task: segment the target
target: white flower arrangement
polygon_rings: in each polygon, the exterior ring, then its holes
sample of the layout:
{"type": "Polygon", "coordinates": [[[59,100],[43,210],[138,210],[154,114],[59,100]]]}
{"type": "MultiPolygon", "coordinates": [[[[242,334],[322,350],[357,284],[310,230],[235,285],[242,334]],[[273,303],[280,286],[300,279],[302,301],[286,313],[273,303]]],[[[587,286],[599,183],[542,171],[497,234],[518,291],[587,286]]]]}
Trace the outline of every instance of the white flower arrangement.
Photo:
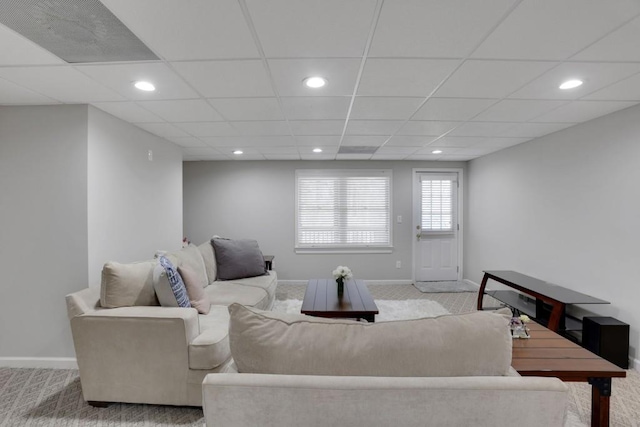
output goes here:
{"type": "Polygon", "coordinates": [[[352,271],[348,268],[350,267],[342,266],[338,266],[333,272],[333,277],[336,279],[343,278],[341,279],[347,280],[351,279],[353,276],[352,271]]]}

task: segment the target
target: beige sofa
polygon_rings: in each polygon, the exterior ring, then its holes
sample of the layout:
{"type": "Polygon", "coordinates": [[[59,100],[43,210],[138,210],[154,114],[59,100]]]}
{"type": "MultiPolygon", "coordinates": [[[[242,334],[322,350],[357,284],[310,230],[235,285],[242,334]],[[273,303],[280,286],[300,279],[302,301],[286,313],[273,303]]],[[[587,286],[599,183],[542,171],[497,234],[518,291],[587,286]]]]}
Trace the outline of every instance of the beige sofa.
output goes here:
{"type": "Polygon", "coordinates": [[[210,241],[198,246],[191,246],[167,255],[174,265],[187,264],[206,280],[207,285],[204,289],[212,304],[208,315],[198,314],[195,308],[160,307],[154,293],[151,280],[155,261],[113,266],[108,275],[104,269],[102,288],[88,288],[68,295],[66,299],[84,399],[92,404],[99,405],[108,402],[120,402],[198,406],[202,406],[202,381],[208,373],[226,372],[231,362],[228,334],[229,316],[227,306],[232,302],[263,309],[270,309],[274,302],[277,283],[276,271],[270,271],[268,275],[228,281],[218,281],[214,251],[210,241]]]}
{"type": "Polygon", "coordinates": [[[227,373],[206,376],[203,385],[204,413],[207,427],[336,426],[475,426],[516,425],[520,427],[559,427],[565,425],[568,401],[568,387],[559,380],[552,378],[520,377],[511,367],[511,338],[507,330],[507,320],[500,315],[484,312],[427,319],[369,324],[263,312],[231,305],[230,344],[235,361],[227,373]]]}

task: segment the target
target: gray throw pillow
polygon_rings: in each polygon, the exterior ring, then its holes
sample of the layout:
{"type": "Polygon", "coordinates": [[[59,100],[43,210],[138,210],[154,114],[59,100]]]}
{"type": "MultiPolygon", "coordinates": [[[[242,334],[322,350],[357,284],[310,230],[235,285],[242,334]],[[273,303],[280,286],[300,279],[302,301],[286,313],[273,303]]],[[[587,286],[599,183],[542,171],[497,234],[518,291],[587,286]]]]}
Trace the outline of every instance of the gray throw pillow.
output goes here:
{"type": "Polygon", "coordinates": [[[212,244],[214,248],[217,268],[217,280],[232,280],[263,275],[267,273],[265,266],[263,255],[256,240],[244,239],[233,240],[218,238],[213,238],[212,244]]]}

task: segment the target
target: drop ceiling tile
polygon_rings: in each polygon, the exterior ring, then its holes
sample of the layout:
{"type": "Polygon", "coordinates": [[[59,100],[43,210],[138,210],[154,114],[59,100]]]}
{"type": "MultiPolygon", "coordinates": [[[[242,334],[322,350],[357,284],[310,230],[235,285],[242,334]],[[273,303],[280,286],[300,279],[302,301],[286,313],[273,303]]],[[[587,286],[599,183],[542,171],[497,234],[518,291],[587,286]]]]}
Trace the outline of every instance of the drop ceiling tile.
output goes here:
{"type": "Polygon", "coordinates": [[[434,95],[438,97],[489,98],[504,98],[557,64],[553,62],[519,61],[499,61],[467,60],[438,90],[434,95]]]}
{"type": "Polygon", "coordinates": [[[474,99],[452,98],[430,98],[411,119],[413,120],[442,121],[467,121],[497,101],[496,99],[474,99]]]}
{"type": "Polygon", "coordinates": [[[548,113],[543,115],[535,119],[534,122],[551,122],[578,123],[587,121],[631,106],[637,104],[634,102],[612,101],[574,101],[548,113]]]}
{"type": "Polygon", "coordinates": [[[444,154],[438,159],[441,161],[468,161],[474,159],[480,156],[475,155],[455,154],[446,155],[448,154],[444,154]]]}
{"type": "Polygon", "coordinates": [[[199,138],[208,145],[216,147],[238,148],[249,147],[256,149],[260,147],[266,147],[270,146],[274,147],[291,146],[296,146],[294,139],[290,136],[276,136],[236,137],[205,137],[199,138]]]}
{"type": "Polygon", "coordinates": [[[171,137],[188,137],[188,134],[182,130],[168,123],[137,123],[136,126],[158,136],[166,138],[171,137]]]}
{"type": "Polygon", "coordinates": [[[493,27],[515,2],[511,0],[497,0],[478,2],[472,2],[461,0],[408,0],[406,1],[387,1],[383,5],[370,50],[370,56],[399,57],[424,57],[459,58],[468,55],[481,38],[493,27]]]}
{"type": "Polygon", "coordinates": [[[265,153],[264,156],[267,160],[300,160],[300,155],[298,154],[269,154],[265,153]]]}
{"type": "Polygon", "coordinates": [[[379,146],[385,143],[388,138],[387,136],[348,136],[348,135],[343,138],[341,145],[344,146],[379,146]]]}
{"type": "Polygon", "coordinates": [[[29,104],[57,104],[58,102],[52,99],[27,89],[5,80],[0,79],[0,105],[29,104]]]}
{"type": "Polygon", "coordinates": [[[421,148],[421,147],[394,146],[386,145],[381,147],[377,150],[375,154],[391,154],[402,155],[406,156],[415,152],[421,148]]]}
{"type": "Polygon", "coordinates": [[[520,144],[525,142],[531,140],[531,138],[512,138],[496,137],[492,137],[480,141],[473,145],[473,147],[494,147],[505,148],[520,144]]]}
{"type": "MultiPolygon", "coordinates": [[[[485,155],[504,149],[500,147],[490,146],[485,147],[477,146],[470,146],[472,147],[462,148],[457,150],[452,154],[458,156],[466,156],[464,155],[476,156],[476,157],[485,155]]],[[[443,153],[443,155],[447,156],[447,153],[443,153]]]]}
{"type": "Polygon", "coordinates": [[[326,145],[322,146],[312,146],[305,145],[297,147],[300,154],[325,155],[330,155],[335,156],[340,148],[337,145],[333,146],[326,145]],[[319,148],[323,150],[321,153],[314,153],[312,149],[319,148]]]}
{"type": "Polygon", "coordinates": [[[640,101],[640,74],[635,75],[630,77],[617,83],[613,84],[584,97],[583,100],[617,100],[640,101]]]}
{"type": "Polygon", "coordinates": [[[356,120],[360,119],[369,120],[375,119],[386,120],[408,120],[424,100],[424,98],[394,97],[357,97],[354,101],[351,113],[350,118],[356,120]]]}
{"type": "Polygon", "coordinates": [[[69,103],[82,103],[102,101],[115,101],[124,100],[122,96],[87,77],[70,66],[44,66],[40,67],[20,67],[0,68],[0,77],[36,92],[59,101],[69,103]]]}
{"type": "Polygon", "coordinates": [[[268,145],[270,146],[257,147],[260,153],[265,154],[292,154],[299,155],[297,146],[272,146],[268,145]]]}
{"type": "Polygon", "coordinates": [[[230,122],[233,127],[238,130],[240,135],[249,136],[258,136],[262,135],[266,136],[273,135],[290,135],[291,132],[286,121],[233,121],[235,122],[230,122]]]}
{"type": "Polygon", "coordinates": [[[439,136],[462,124],[464,122],[444,121],[433,121],[411,120],[406,123],[398,132],[398,135],[419,136],[439,136]]]}
{"type": "Polygon", "coordinates": [[[209,103],[226,119],[231,121],[236,120],[242,120],[246,121],[255,120],[284,120],[283,114],[276,98],[227,98],[223,99],[208,99],[209,103]]]}
{"type": "Polygon", "coordinates": [[[92,105],[108,113],[125,121],[133,123],[156,122],[164,122],[164,120],[134,102],[129,101],[127,102],[94,102],[92,105]]]}
{"type": "Polygon", "coordinates": [[[317,120],[346,119],[347,114],[350,103],[350,97],[318,97],[283,97],[281,100],[285,116],[290,120],[317,120]]]}
{"type": "Polygon", "coordinates": [[[169,122],[193,122],[220,121],[224,120],[205,100],[163,100],[161,101],[140,101],[138,104],[148,110],[169,122]]]}
{"type": "Polygon", "coordinates": [[[414,154],[416,153],[409,155],[405,158],[405,160],[418,161],[434,161],[440,159],[442,156],[442,154],[414,154]]]}
{"type": "Polygon", "coordinates": [[[495,122],[523,122],[527,121],[556,108],[566,103],[567,101],[531,100],[517,100],[507,99],[499,102],[490,107],[473,118],[474,121],[495,122]]]}
{"type": "Polygon", "coordinates": [[[295,139],[296,143],[300,146],[311,146],[316,147],[323,148],[330,146],[338,146],[340,142],[340,136],[296,136],[295,139]]]}
{"type": "Polygon", "coordinates": [[[436,138],[432,136],[428,137],[422,136],[400,136],[396,135],[391,138],[385,145],[390,147],[394,146],[415,147],[422,147],[431,142],[436,138]]]}
{"type": "Polygon", "coordinates": [[[207,148],[199,147],[190,148],[190,147],[183,148],[183,152],[188,155],[195,156],[210,156],[226,158],[228,157],[223,153],[216,149],[208,147],[207,148]]]}
{"type": "Polygon", "coordinates": [[[372,156],[372,154],[337,154],[336,156],[336,160],[370,160],[372,156]]]}
{"type": "Polygon", "coordinates": [[[371,158],[371,160],[378,160],[395,161],[403,160],[408,156],[405,154],[386,154],[374,153],[371,158]]]}
{"type": "Polygon", "coordinates": [[[413,59],[380,59],[370,58],[366,62],[358,89],[358,95],[365,96],[421,96],[426,97],[432,93],[436,88],[455,68],[461,62],[457,60],[413,59]]]}
{"type": "Polygon", "coordinates": [[[454,147],[446,147],[432,146],[430,145],[417,150],[413,153],[416,155],[424,155],[441,156],[444,154],[453,154],[464,148],[454,147]],[[432,151],[442,151],[439,153],[435,153],[432,151]]]}
{"type": "Polygon", "coordinates": [[[334,154],[314,153],[309,154],[305,153],[301,153],[300,156],[302,160],[312,161],[331,160],[335,160],[335,156],[334,154]]]}
{"type": "Polygon", "coordinates": [[[349,120],[346,132],[347,135],[392,135],[401,127],[404,122],[403,120],[349,120]]]}
{"type": "Polygon", "coordinates": [[[192,136],[198,137],[221,136],[229,136],[238,135],[238,131],[227,122],[194,122],[190,123],[178,123],[175,125],[192,136]]]}
{"type": "Polygon", "coordinates": [[[235,155],[231,157],[231,160],[238,161],[251,161],[262,160],[266,160],[263,154],[246,154],[246,153],[239,156],[235,155]]]}
{"type": "Polygon", "coordinates": [[[104,4],[156,53],[168,60],[239,58],[258,58],[259,54],[250,31],[238,2],[234,0],[195,0],[184,2],[177,2],[170,0],[101,0],[104,4]]]}
{"type": "Polygon", "coordinates": [[[29,40],[10,29],[0,24],[0,66],[9,65],[45,65],[66,64],[66,62],[29,40]]]}
{"type": "Polygon", "coordinates": [[[640,61],[640,49],[638,49],[638,41],[640,38],[640,16],[636,18],[589,46],[572,57],[571,60],[600,61],[640,61]]]}
{"type": "Polygon", "coordinates": [[[564,129],[574,125],[574,123],[523,123],[519,124],[516,124],[499,136],[504,137],[520,137],[533,138],[538,137],[564,129]]]}
{"type": "Polygon", "coordinates": [[[164,63],[148,63],[124,64],[96,65],[88,65],[76,66],[77,69],[94,80],[114,90],[129,100],[152,100],[197,98],[198,94],[192,89],[174,72],[164,63]],[[133,86],[134,82],[139,80],[149,81],[156,86],[156,90],[152,92],[140,91],[133,86]]]}
{"type": "Polygon", "coordinates": [[[307,121],[289,121],[293,134],[297,136],[305,135],[342,135],[345,120],[319,120],[311,121],[305,120],[307,121]]]}
{"type": "Polygon", "coordinates": [[[330,58],[326,59],[272,59],[267,61],[277,91],[280,96],[353,96],[355,85],[361,61],[360,59],[343,59],[330,58]],[[327,84],[322,88],[312,89],[305,86],[303,80],[311,76],[321,76],[327,80],[327,84]]]}
{"type": "Polygon", "coordinates": [[[640,64],[622,63],[593,63],[571,62],[562,64],[539,77],[509,96],[509,98],[544,99],[563,99],[570,100],[577,99],[608,85],[640,72],[640,64]],[[563,82],[571,79],[578,79],[583,80],[584,84],[576,88],[562,91],[558,86],[563,82]]]}
{"type": "Polygon", "coordinates": [[[492,136],[498,136],[514,126],[514,123],[500,122],[467,122],[447,134],[447,136],[479,136],[483,137],[492,136]]]}
{"type": "Polygon", "coordinates": [[[274,93],[267,73],[261,60],[230,60],[223,61],[176,62],[172,63],[173,68],[203,96],[208,98],[225,97],[273,97],[274,93]]]}
{"type": "Polygon", "coordinates": [[[247,0],[246,3],[252,20],[266,56],[270,58],[277,57],[358,57],[363,54],[376,5],[375,0],[324,0],[320,2],[291,0],[247,0]]]}
{"type": "Polygon", "coordinates": [[[207,147],[207,145],[197,138],[193,137],[167,137],[166,139],[182,147],[207,147]]]}
{"type": "Polygon", "coordinates": [[[425,148],[431,149],[438,148],[463,148],[472,146],[485,139],[484,137],[460,137],[446,136],[436,140],[429,144],[425,148]]]}
{"type": "Polygon", "coordinates": [[[564,0],[560,2],[553,0],[522,1],[518,6],[487,38],[472,55],[475,57],[494,58],[564,60],[612,30],[640,11],[640,4],[631,0],[608,2],[573,0],[564,0]]]}

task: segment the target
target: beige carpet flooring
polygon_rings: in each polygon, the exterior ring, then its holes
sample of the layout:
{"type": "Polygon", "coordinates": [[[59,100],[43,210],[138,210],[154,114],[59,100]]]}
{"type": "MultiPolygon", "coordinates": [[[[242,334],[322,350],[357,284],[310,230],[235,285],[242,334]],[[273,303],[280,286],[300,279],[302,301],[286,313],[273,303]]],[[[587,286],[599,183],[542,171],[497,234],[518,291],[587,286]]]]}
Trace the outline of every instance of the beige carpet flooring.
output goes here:
{"type": "MultiPolygon", "coordinates": [[[[107,408],[93,408],[85,403],[82,396],[77,370],[28,369],[0,368],[0,427],[36,426],[41,427],[79,427],[83,426],[116,427],[202,426],[204,422],[201,409],[152,405],[112,404],[107,408]]],[[[613,396],[611,400],[612,427],[640,427],[640,374],[634,370],[629,370],[627,379],[613,379],[613,396]]],[[[476,292],[425,294],[410,285],[369,285],[372,295],[378,299],[428,299],[436,301],[452,313],[461,313],[475,310],[476,292]]],[[[578,415],[583,423],[589,425],[590,407],[590,388],[587,384],[568,383],[571,389],[570,398],[571,410],[578,415]]],[[[277,292],[277,299],[303,299],[304,285],[280,285],[277,292]]]]}

